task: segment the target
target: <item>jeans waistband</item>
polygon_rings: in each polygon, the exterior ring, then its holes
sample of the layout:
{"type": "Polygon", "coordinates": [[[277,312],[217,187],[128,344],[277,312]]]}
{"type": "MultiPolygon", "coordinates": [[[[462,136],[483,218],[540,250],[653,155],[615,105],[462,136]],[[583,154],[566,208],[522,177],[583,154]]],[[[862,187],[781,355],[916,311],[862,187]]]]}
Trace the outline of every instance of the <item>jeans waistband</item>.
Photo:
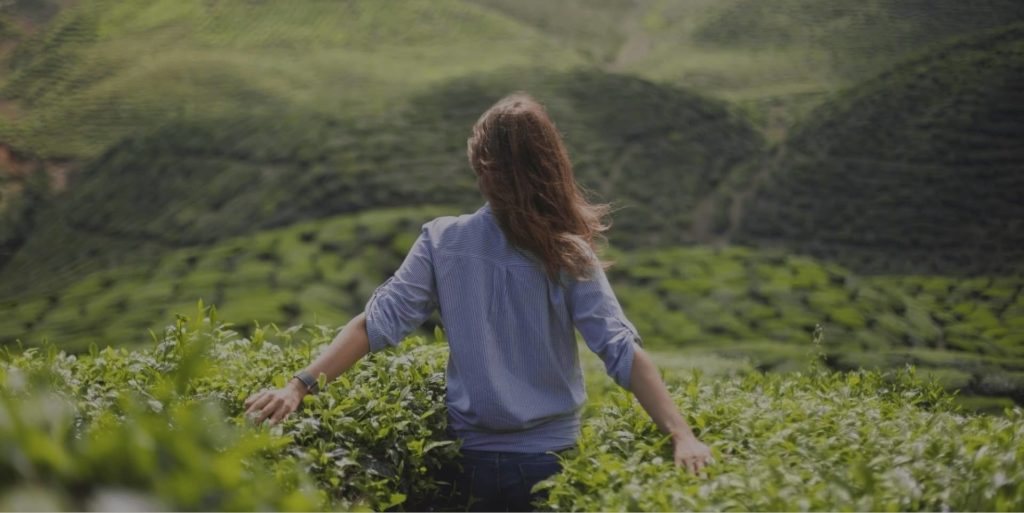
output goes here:
{"type": "Polygon", "coordinates": [[[548,456],[556,455],[559,456],[577,447],[575,445],[568,447],[551,451],[539,452],[494,451],[465,449],[460,451],[463,457],[468,459],[488,461],[527,460],[534,460],[548,456]]]}

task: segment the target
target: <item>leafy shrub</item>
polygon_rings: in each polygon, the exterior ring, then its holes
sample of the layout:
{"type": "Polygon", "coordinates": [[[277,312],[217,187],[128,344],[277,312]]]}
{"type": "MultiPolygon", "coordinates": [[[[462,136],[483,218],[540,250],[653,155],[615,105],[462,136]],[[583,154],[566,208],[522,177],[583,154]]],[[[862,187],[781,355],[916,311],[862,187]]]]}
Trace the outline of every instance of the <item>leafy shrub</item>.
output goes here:
{"type": "MultiPolygon", "coordinates": [[[[93,509],[256,510],[427,509],[439,490],[432,471],[457,456],[458,442],[445,438],[444,374],[447,346],[414,336],[395,349],[368,355],[276,427],[256,428],[243,419],[243,399],[261,387],[283,385],[293,370],[307,364],[332,338],[334,330],[326,326],[279,328],[256,326],[245,339],[201,305],[194,317],[179,317],[152,345],[133,349],[92,347],[87,354],[71,355],[50,345],[17,351],[7,347],[0,354],[0,505],[4,509],[88,510],[93,509]]],[[[877,371],[833,372],[821,366],[789,374],[767,374],[736,368],[713,380],[698,372],[666,374],[671,393],[700,437],[711,446],[717,461],[705,481],[672,466],[669,443],[634,399],[601,374],[603,367],[589,354],[586,365],[590,396],[578,448],[564,456],[565,471],[540,485],[551,490],[544,507],[561,510],[801,509],[1008,510],[1024,508],[1024,411],[1006,408],[1003,417],[965,415],[938,383],[919,380],[912,367],[892,374],[877,371]]]]}
{"type": "Polygon", "coordinates": [[[585,422],[578,448],[564,458],[564,472],[538,486],[549,489],[547,508],[567,511],[790,510],[913,510],[918,511],[983,510],[1014,511],[1024,507],[1024,409],[1007,410],[1007,417],[965,416],[937,384],[922,382],[911,368],[887,375],[876,371],[775,374],[750,373],[743,377],[708,382],[695,373],[671,387],[674,398],[701,439],[711,447],[716,463],[708,467],[706,480],[673,468],[670,442],[659,433],[639,405],[624,391],[611,389],[597,413],[585,422]]]}
{"type": "Polygon", "coordinates": [[[216,319],[216,310],[204,310],[191,319],[181,318],[167,329],[157,345],[132,351],[109,348],[71,356],[51,345],[19,352],[4,350],[0,368],[0,455],[0,505],[5,509],[110,509],[114,503],[130,509],[165,508],[184,510],[299,510],[365,507],[381,509],[400,505],[410,497],[427,495],[437,487],[428,472],[455,454],[455,442],[442,439],[445,423],[443,365],[444,347],[418,338],[408,340],[402,355],[371,354],[321,394],[304,399],[304,407],[273,428],[261,429],[247,424],[243,416],[243,399],[263,386],[282,386],[293,371],[309,362],[333,334],[327,326],[285,330],[257,328],[251,338],[243,338],[216,319]]]}

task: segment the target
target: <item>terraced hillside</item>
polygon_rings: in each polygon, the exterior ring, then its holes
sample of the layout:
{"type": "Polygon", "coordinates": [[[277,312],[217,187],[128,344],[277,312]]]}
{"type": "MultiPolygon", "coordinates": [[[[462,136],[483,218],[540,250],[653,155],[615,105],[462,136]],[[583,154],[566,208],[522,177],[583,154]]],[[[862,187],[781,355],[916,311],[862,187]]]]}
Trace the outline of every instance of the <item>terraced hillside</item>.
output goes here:
{"type": "Polygon", "coordinates": [[[399,266],[422,223],[439,215],[457,213],[451,208],[425,208],[384,210],[301,223],[289,227],[232,238],[218,244],[190,247],[167,252],[150,259],[87,275],[56,295],[9,303],[0,328],[0,340],[7,344],[19,337],[30,343],[45,338],[55,340],[63,335],[74,341],[66,346],[69,351],[82,351],[92,343],[101,344],[110,337],[145,342],[147,330],[161,328],[154,320],[191,310],[198,298],[218,307],[222,318],[248,329],[254,321],[265,323],[313,322],[338,326],[360,311],[375,287],[399,266]]]}
{"type": "Polygon", "coordinates": [[[350,114],[377,112],[399,98],[445,78],[525,64],[555,68],[584,62],[581,58],[538,31],[499,14],[459,0],[386,2],[310,0],[303,3],[181,0],[83,0],[64,10],[40,33],[17,47],[7,63],[10,71],[0,89],[0,96],[28,113],[14,122],[0,124],[0,140],[24,151],[48,157],[88,158],[132,132],[178,118],[207,120],[243,112],[276,112],[285,108],[350,114]]]}
{"type": "Polygon", "coordinates": [[[861,276],[837,265],[779,251],[732,247],[717,251],[703,246],[623,253],[616,256],[619,265],[609,273],[624,309],[650,346],[675,348],[689,354],[745,358],[764,370],[793,370],[807,365],[807,346],[817,325],[821,325],[828,363],[836,368],[889,368],[913,364],[933,374],[947,386],[970,395],[1010,398],[1024,403],[1024,277],[1016,276],[962,279],[940,276],[861,276]]]}
{"type": "Polygon", "coordinates": [[[716,187],[734,164],[757,153],[762,143],[754,128],[722,105],[684,91],[634,78],[598,72],[579,71],[564,73],[516,70],[481,77],[455,80],[416,97],[387,116],[346,121],[295,111],[282,118],[240,117],[230,122],[172,125],[126,140],[88,165],[72,182],[67,194],[39,215],[34,232],[0,274],[0,299],[55,290],[81,273],[172,248],[207,243],[227,237],[304,220],[378,208],[444,203],[468,208],[481,202],[465,153],[465,142],[474,121],[487,106],[514,89],[524,88],[547,103],[570,148],[579,178],[598,195],[618,204],[614,242],[624,247],[674,244],[690,240],[689,216],[696,199],[716,187]]]}
{"type": "MultiPolygon", "coordinates": [[[[676,353],[680,361],[718,359],[781,372],[807,366],[814,326],[822,325],[828,362],[837,368],[898,367],[910,362],[937,376],[947,387],[990,399],[972,399],[982,405],[1024,401],[1024,278],[958,280],[941,277],[861,277],[839,266],[777,252],[738,248],[722,250],[692,247],[610,253],[618,265],[609,272],[618,296],[649,347],[676,353]]],[[[44,339],[65,341],[62,347],[73,352],[114,339],[130,344],[146,342],[148,330],[159,330],[167,317],[192,311],[197,297],[218,306],[219,316],[248,332],[255,323],[338,325],[360,311],[374,288],[395,270],[411,244],[421,223],[437,216],[461,212],[451,206],[380,210],[305,222],[228,239],[223,242],[168,251],[156,259],[89,274],[55,295],[7,304],[0,325],[0,343],[10,344],[17,338],[34,346],[44,339]]],[[[424,327],[431,331],[436,318],[424,327]]]]}
{"type": "Polygon", "coordinates": [[[907,62],[843,94],[815,111],[778,153],[765,160],[762,181],[754,187],[752,198],[743,207],[738,240],[747,243],[776,243],[832,258],[859,269],[892,272],[1019,272],[1024,254],[1024,173],[1024,87],[1024,24],[960,41],[907,62]]]}
{"type": "Polygon", "coordinates": [[[817,52],[818,57],[838,79],[862,80],[876,73],[879,67],[897,62],[908,54],[922,50],[951,37],[999,27],[1017,21],[1024,21],[1024,6],[1013,0],[980,0],[968,3],[955,0],[869,0],[853,3],[840,1],[798,0],[735,0],[713,14],[695,30],[693,37],[698,43],[726,48],[751,50],[766,46],[807,55],[817,52]]]}
{"type": "MultiPolygon", "coordinates": [[[[1024,5],[1014,0],[984,0],[968,2],[957,0],[872,0],[853,2],[842,0],[691,0],[683,1],[637,0],[631,10],[623,10],[619,2],[601,2],[621,12],[619,27],[603,25],[600,17],[587,18],[593,25],[604,27],[610,39],[621,35],[625,41],[608,65],[611,69],[677,84],[741,105],[772,140],[783,136],[777,125],[788,126],[801,119],[809,108],[828,100],[831,94],[869,78],[887,66],[953,37],[1024,21],[1024,5]]],[[[526,11],[525,5],[551,3],[542,1],[480,0],[484,4],[509,4],[505,12],[526,11]]]]}
{"type": "Polygon", "coordinates": [[[870,0],[852,3],[841,0],[691,0],[683,2],[648,0],[619,0],[547,2],[540,0],[473,0],[560,40],[610,67],[656,79],[662,79],[732,99],[764,97],[777,93],[822,92],[834,86],[868,78],[882,66],[948,38],[1024,20],[1024,7],[1013,0],[983,0],[967,3],[956,0],[870,0]]]}

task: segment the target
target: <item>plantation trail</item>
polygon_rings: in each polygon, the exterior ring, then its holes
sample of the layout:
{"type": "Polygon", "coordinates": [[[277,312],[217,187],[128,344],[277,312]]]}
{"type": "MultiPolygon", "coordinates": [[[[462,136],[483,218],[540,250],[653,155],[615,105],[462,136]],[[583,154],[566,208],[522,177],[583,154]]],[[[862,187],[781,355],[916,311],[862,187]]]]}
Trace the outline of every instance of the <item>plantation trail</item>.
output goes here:
{"type": "MultiPolygon", "coordinates": [[[[767,124],[763,130],[767,140],[776,142],[770,156],[758,156],[759,164],[756,171],[733,191],[720,193],[721,187],[702,198],[694,208],[691,235],[695,241],[710,243],[716,246],[723,246],[729,244],[741,222],[745,205],[767,178],[771,171],[786,155],[787,147],[784,143],[788,132],[788,128],[782,107],[776,106],[770,110],[767,124]],[[714,219],[721,208],[723,199],[727,199],[728,211],[727,227],[720,233],[714,232],[714,219]]],[[[726,177],[725,184],[730,182],[726,177]]],[[[743,165],[743,161],[736,165],[743,165]]]]}
{"type": "Polygon", "coordinates": [[[650,49],[652,43],[652,39],[643,26],[643,17],[649,8],[643,0],[634,0],[632,9],[623,19],[621,31],[626,37],[614,59],[606,65],[606,70],[614,72],[621,72],[631,63],[645,56],[650,49]]]}
{"type": "Polygon", "coordinates": [[[0,142],[0,176],[14,178],[10,183],[16,185],[19,181],[27,178],[32,174],[38,172],[48,173],[51,192],[59,192],[66,189],[69,174],[75,170],[75,162],[59,159],[42,159],[32,156],[26,156],[6,143],[0,142]]]}
{"type": "Polygon", "coordinates": [[[601,185],[600,192],[601,196],[606,199],[614,196],[614,190],[621,179],[624,167],[637,146],[634,142],[623,146],[612,162],[610,171],[608,175],[601,185]]]}
{"type": "MultiPolygon", "coordinates": [[[[785,145],[781,144],[787,137],[788,127],[783,106],[771,107],[766,125],[762,132],[766,141],[777,144],[771,156],[761,158],[760,167],[736,191],[728,192],[728,226],[720,233],[714,233],[714,219],[721,206],[723,195],[713,191],[700,200],[693,210],[693,219],[690,230],[694,240],[719,245],[728,244],[738,227],[743,214],[745,204],[761,185],[777,162],[785,156],[785,145]]],[[[654,39],[644,26],[644,19],[651,7],[646,0],[634,0],[632,8],[623,18],[620,30],[625,39],[614,58],[606,64],[605,69],[612,72],[625,72],[631,64],[645,57],[651,49],[654,39]]],[[[609,176],[600,192],[607,198],[621,176],[623,167],[634,146],[628,144],[615,159],[609,176]]],[[[701,5],[693,5],[695,11],[701,5]]]]}
{"type": "MultiPolygon", "coordinates": [[[[41,170],[48,174],[51,190],[57,193],[66,189],[69,174],[75,171],[76,163],[66,159],[47,159],[25,154],[6,142],[0,141],[0,177],[5,176],[24,179],[31,174],[41,170]]],[[[15,25],[20,34],[0,42],[0,62],[5,62],[22,42],[30,39],[46,27],[51,17],[38,18],[13,12],[9,18],[15,25]]],[[[0,122],[7,123],[16,122],[26,117],[28,111],[17,102],[8,98],[0,98],[0,122]]],[[[55,15],[58,10],[75,6],[79,0],[61,0],[58,7],[51,11],[51,15],[55,15]]],[[[0,83],[5,82],[8,77],[0,72],[0,83]]],[[[14,189],[21,189],[16,180],[11,182],[14,189]]],[[[0,0],[0,6],[11,3],[0,0]]],[[[4,211],[0,204],[0,214],[4,211]]]]}

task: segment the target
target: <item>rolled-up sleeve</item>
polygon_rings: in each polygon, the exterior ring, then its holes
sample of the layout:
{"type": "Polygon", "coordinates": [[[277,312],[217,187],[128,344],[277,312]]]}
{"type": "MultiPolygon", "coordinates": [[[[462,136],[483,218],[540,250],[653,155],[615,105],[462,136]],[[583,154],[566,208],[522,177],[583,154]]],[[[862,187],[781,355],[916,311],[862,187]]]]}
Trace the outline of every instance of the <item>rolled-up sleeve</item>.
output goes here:
{"type": "Polygon", "coordinates": [[[634,326],[626,317],[602,268],[595,268],[588,280],[571,280],[571,305],[574,324],[581,334],[587,345],[604,363],[607,372],[618,385],[629,390],[635,351],[642,346],[642,339],[634,326]]]}
{"type": "Polygon", "coordinates": [[[396,345],[429,317],[436,307],[436,287],[427,224],[422,230],[399,269],[373,292],[365,307],[366,327],[371,353],[396,345]]]}

